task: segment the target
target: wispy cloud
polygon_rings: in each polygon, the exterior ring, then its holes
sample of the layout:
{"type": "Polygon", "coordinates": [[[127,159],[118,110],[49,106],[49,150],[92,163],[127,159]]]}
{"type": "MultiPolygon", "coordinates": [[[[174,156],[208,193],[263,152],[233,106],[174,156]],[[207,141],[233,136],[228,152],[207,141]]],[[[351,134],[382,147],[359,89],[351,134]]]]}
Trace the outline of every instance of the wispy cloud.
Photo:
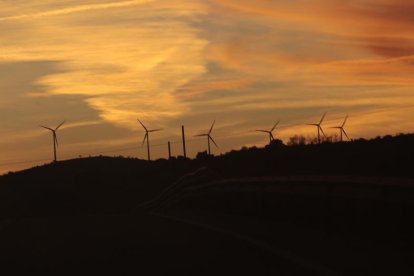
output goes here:
{"type": "Polygon", "coordinates": [[[119,1],[107,3],[100,3],[90,4],[78,5],[57,9],[48,10],[39,12],[20,14],[10,16],[0,17],[0,21],[20,20],[25,19],[34,19],[51,16],[64,15],[81,12],[98,10],[103,9],[120,8],[138,5],[146,4],[151,2],[154,0],[132,0],[128,1],[119,1]]]}
{"type": "MultiPolygon", "coordinates": [[[[9,43],[1,47],[2,58],[9,60],[50,60],[59,62],[63,68],[63,72],[42,77],[37,82],[47,88],[47,95],[69,95],[73,94],[87,96],[87,103],[93,108],[99,111],[101,118],[113,124],[131,128],[135,127],[135,117],[158,119],[177,116],[189,110],[186,105],[173,96],[174,91],[205,72],[203,51],[208,42],[198,37],[198,31],[190,23],[193,15],[206,13],[202,5],[196,1],[127,1],[64,6],[57,9],[45,9],[48,5],[29,9],[39,11],[21,15],[3,17],[4,20],[27,19],[17,22],[0,22],[0,29],[9,43]],[[24,25],[24,35],[18,35],[12,30],[24,25]],[[30,19],[49,16],[47,21],[30,19]],[[91,11],[86,19],[82,11],[91,11]],[[115,7],[117,12],[112,12],[115,7]]],[[[29,95],[36,95],[36,91],[28,91],[29,95]]]]}

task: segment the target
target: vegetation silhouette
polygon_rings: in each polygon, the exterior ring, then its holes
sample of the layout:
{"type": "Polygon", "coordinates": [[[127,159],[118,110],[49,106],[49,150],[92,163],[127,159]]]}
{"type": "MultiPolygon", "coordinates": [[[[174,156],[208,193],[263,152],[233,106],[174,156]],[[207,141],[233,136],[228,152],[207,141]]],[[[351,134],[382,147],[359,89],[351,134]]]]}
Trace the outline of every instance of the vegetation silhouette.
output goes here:
{"type": "Polygon", "coordinates": [[[78,271],[137,271],[137,261],[145,269],[162,274],[171,271],[193,273],[203,267],[205,274],[228,274],[234,272],[241,274],[327,275],[335,272],[348,275],[385,274],[411,275],[414,271],[410,259],[413,243],[411,222],[414,209],[414,172],[412,168],[414,157],[414,134],[402,134],[366,140],[362,139],[334,143],[325,141],[320,144],[301,136],[292,137],[287,145],[276,139],[263,148],[252,147],[235,150],[219,156],[212,156],[206,151],[198,154],[194,160],[179,156],[151,161],[120,157],[89,157],[56,162],[14,173],[9,173],[0,177],[0,229],[1,237],[0,263],[5,270],[20,267],[29,271],[64,271],[68,274],[78,271]]]}

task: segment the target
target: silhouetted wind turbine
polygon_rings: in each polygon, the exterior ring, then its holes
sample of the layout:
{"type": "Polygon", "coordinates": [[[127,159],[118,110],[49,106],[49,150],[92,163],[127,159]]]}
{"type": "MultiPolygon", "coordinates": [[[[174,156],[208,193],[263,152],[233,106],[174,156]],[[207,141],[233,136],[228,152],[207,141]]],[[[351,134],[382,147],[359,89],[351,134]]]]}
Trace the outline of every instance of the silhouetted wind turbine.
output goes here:
{"type": "Polygon", "coordinates": [[[341,126],[334,127],[330,127],[332,128],[339,129],[340,131],[340,140],[342,143],[343,139],[343,134],[345,134],[345,135],[349,141],[349,138],[344,128],[345,125],[347,121],[348,117],[348,115],[347,115],[344,120],[341,126]]]}
{"type": "Polygon", "coordinates": [[[54,154],[54,162],[58,161],[57,160],[57,156],[56,149],[58,145],[58,141],[56,133],[56,131],[66,122],[64,121],[61,123],[54,129],[41,125],[40,127],[44,128],[51,131],[52,133],[53,144],[54,154]]]}
{"type": "Polygon", "coordinates": [[[145,130],[146,133],[145,134],[144,139],[142,144],[143,146],[146,140],[147,142],[147,148],[148,160],[150,160],[150,152],[149,137],[149,133],[159,131],[163,129],[158,129],[148,130],[144,124],[138,119],[138,121],[142,126],[145,130]]]}
{"type": "Polygon", "coordinates": [[[276,122],[276,123],[271,130],[255,130],[258,132],[268,133],[269,137],[269,144],[274,140],[275,140],[273,135],[273,131],[275,130],[278,125],[280,121],[276,122]]]}
{"type": "Polygon", "coordinates": [[[213,129],[215,122],[215,120],[214,120],[210,129],[208,132],[208,133],[196,135],[194,136],[199,137],[205,136],[207,137],[208,145],[208,152],[209,156],[211,154],[210,141],[211,140],[217,148],[218,146],[212,137],[211,138],[211,133],[213,129]]]}
{"type": "Polygon", "coordinates": [[[317,127],[318,133],[318,143],[322,142],[321,141],[320,137],[320,133],[321,131],[324,136],[326,139],[326,136],[321,126],[322,123],[326,115],[326,112],[325,112],[322,117],[319,123],[313,124],[309,124],[307,125],[315,126],[317,127]]]}

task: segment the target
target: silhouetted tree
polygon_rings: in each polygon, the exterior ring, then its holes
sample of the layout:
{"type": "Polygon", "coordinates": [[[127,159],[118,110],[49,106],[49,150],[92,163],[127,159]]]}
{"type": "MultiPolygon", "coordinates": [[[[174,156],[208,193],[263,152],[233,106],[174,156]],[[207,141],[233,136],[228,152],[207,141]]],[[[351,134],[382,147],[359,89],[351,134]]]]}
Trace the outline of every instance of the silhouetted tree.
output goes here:
{"type": "Polygon", "coordinates": [[[264,147],[267,148],[275,148],[285,146],[282,140],[276,139],[274,140],[273,140],[266,146],[264,147]]]}
{"type": "Polygon", "coordinates": [[[209,153],[208,155],[207,151],[202,151],[204,152],[198,152],[196,156],[196,159],[199,160],[206,160],[210,158],[209,153]]]}
{"type": "Polygon", "coordinates": [[[295,145],[305,145],[306,143],[306,137],[302,135],[295,135],[291,137],[290,136],[288,143],[286,144],[292,146],[295,145]]]}

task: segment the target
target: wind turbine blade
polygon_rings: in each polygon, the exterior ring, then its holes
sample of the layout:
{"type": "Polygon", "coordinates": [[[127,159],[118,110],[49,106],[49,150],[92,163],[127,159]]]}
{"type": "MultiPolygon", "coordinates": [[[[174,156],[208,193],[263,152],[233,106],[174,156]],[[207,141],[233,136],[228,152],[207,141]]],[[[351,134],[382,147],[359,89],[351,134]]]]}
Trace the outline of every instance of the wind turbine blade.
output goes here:
{"type": "Polygon", "coordinates": [[[142,145],[144,145],[146,140],[148,136],[148,132],[147,132],[144,137],[144,139],[142,143],[142,145]]]}
{"type": "Polygon", "coordinates": [[[214,144],[218,149],[218,146],[214,140],[210,135],[208,135],[209,138],[214,144]]]}
{"type": "Polygon", "coordinates": [[[323,130],[321,126],[319,126],[320,131],[321,131],[325,138],[327,137],[323,130]]]}
{"type": "Polygon", "coordinates": [[[156,129],[152,130],[148,130],[148,132],[155,132],[163,130],[164,129],[156,129]]]}
{"type": "Polygon", "coordinates": [[[343,128],[345,125],[347,121],[348,117],[348,115],[346,115],[346,116],[343,123],[341,127],[343,128]]]}
{"type": "Polygon", "coordinates": [[[56,130],[58,130],[65,122],[65,120],[59,124],[55,129],[56,130]]]}
{"type": "Polygon", "coordinates": [[[53,129],[45,126],[40,125],[40,127],[44,128],[51,131],[55,131],[53,129]]]}
{"type": "Polygon", "coordinates": [[[319,124],[307,124],[305,125],[313,126],[317,126],[318,128],[319,124]]]}
{"type": "Polygon", "coordinates": [[[212,131],[215,123],[215,120],[214,120],[210,129],[208,133],[209,134],[211,134],[212,131]]]}
{"type": "Polygon", "coordinates": [[[148,131],[144,124],[138,119],[137,118],[138,121],[146,131],[148,131]]]}
{"type": "Polygon", "coordinates": [[[275,139],[272,133],[271,132],[269,133],[272,140],[276,140],[275,139]]]}
{"type": "Polygon", "coordinates": [[[336,129],[341,129],[341,127],[331,127],[329,128],[336,129]]]}
{"type": "Polygon", "coordinates": [[[343,132],[347,138],[349,141],[350,139],[347,134],[345,130],[343,129],[345,128],[341,128],[341,132],[342,130],[343,132]]]}
{"type": "Polygon", "coordinates": [[[271,130],[271,132],[274,131],[280,122],[281,121],[277,121],[276,123],[271,130]]]}
{"type": "Polygon", "coordinates": [[[319,125],[322,124],[323,121],[327,113],[325,112],[322,117],[319,123],[319,125]]]}
{"type": "Polygon", "coordinates": [[[256,130],[256,132],[258,132],[269,133],[269,131],[265,130],[256,130]]]}
{"type": "Polygon", "coordinates": [[[208,136],[208,134],[197,134],[199,135],[194,135],[194,137],[199,137],[208,136]]]}

